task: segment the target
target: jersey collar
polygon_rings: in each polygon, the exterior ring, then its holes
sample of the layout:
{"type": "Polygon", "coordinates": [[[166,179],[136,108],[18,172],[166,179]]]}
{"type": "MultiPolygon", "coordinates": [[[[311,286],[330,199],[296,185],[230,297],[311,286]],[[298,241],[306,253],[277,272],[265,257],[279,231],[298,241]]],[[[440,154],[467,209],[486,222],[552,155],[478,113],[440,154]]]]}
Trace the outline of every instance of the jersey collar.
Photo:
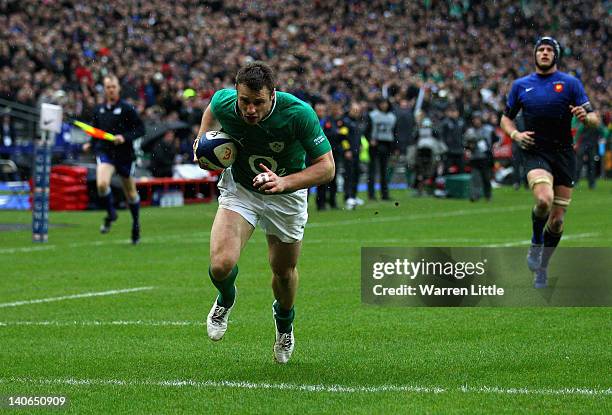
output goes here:
{"type": "Polygon", "coordinates": [[[274,100],[272,108],[266,116],[262,118],[261,122],[262,122],[268,119],[272,114],[273,113],[276,106],[277,98],[277,93],[275,89],[274,94],[274,100]]]}

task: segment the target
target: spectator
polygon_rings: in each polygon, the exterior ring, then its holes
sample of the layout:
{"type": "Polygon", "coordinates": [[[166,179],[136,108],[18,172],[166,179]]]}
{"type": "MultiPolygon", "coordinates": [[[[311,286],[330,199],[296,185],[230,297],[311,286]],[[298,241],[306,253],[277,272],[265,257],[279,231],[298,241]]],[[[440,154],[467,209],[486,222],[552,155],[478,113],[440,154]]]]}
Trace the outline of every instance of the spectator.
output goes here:
{"type": "Polygon", "coordinates": [[[406,155],[406,169],[405,174],[407,186],[411,187],[413,180],[413,174],[416,151],[416,142],[417,136],[416,121],[414,115],[414,109],[409,100],[405,98],[399,100],[399,105],[395,110],[395,114],[397,118],[397,130],[398,146],[400,153],[406,155]]]}
{"type": "MultiPolygon", "coordinates": [[[[332,149],[332,154],[335,162],[337,161],[339,154],[339,142],[338,131],[335,118],[332,114],[331,105],[322,101],[315,105],[315,111],[319,119],[320,124],[324,133],[328,139],[332,149]]],[[[329,183],[317,186],[316,204],[318,210],[325,210],[328,204],[331,209],[337,209],[336,192],[336,173],[334,173],[334,177],[329,183]]]]}
{"type": "Polygon", "coordinates": [[[197,105],[197,97],[196,93],[193,89],[189,88],[182,93],[182,105],[179,114],[179,118],[190,125],[199,125],[203,114],[203,112],[199,105],[197,105]]]}
{"type": "Polygon", "coordinates": [[[177,141],[174,130],[167,130],[164,134],[162,139],[156,145],[151,155],[151,162],[150,167],[153,177],[173,177],[173,166],[175,163],[177,152],[177,141]]]}
{"type": "Polygon", "coordinates": [[[439,139],[437,131],[433,128],[433,124],[430,118],[423,116],[418,129],[418,136],[416,154],[416,169],[415,186],[418,196],[422,195],[427,186],[428,192],[432,191],[434,180],[438,172],[438,167],[447,149],[446,145],[439,139]]]}
{"type": "Polygon", "coordinates": [[[577,152],[576,182],[580,182],[583,168],[586,164],[586,174],[588,185],[591,190],[595,188],[597,176],[598,176],[596,163],[599,158],[599,141],[605,139],[607,131],[602,125],[594,126],[588,126],[581,123],[578,127],[575,138],[576,142],[577,152]]]}
{"type": "Polygon", "coordinates": [[[610,111],[612,96],[609,80],[612,67],[605,24],[609,18],[605,3],[591,0],[540,4],[540,19],[534,19],[527,2],[500,0],[493,2],[471,2],[470,7],[460,7],[454,2],[421,2],[372,0],[368,3],[330,1],[326,2],[241,0],[215,1],[215,8],[185,0],[138,2],[62,2],[22,0],[16,8],[13,2],[0,2],[0,97],[33,106],[59,89],[67,91],[66,114],[79,117],[102,100],[102,79],[110,71],[118,75],[127,101],[146,117],[152,107],[160,109],[162,119],[171,112],[180,112],[194,99],[194,108],[204,109],[211,91],[233,85],[232,75],[244,62],[264,56],[277,69],[280,87],[313,104],[321,100],[348,102],[367,100],[383,95],[393,103],[400,103],[402,98],[419,97],[419,107],[427,111],[435,124],[439,122],[436,113],[454,105],[467,123],[476,110],[501,111],[511,80],[528,73],[532,67],[532,53],[521,45],[533,43],[535,33],[549,32],[552,26],[565,46],[560,69],[580,77],[595,107],[603,114],[610,111]],[[98,20],[115,30],[99,33],[98,20]],[[185,99],[184,93],[192,89],[197,97],[185,99]],[[282,10],[271,18],[269,10],[282,10]]]}
{"type": "Polygon", "coordinates": [[[469,157],[469,164],[471,168],[472,182],[472,187],[471,201],[477,201],[481,196],[481,191],[487,201],[490,201],[492,196],[491,185],[493,161],[492,150],[492,146],[495,140],[494,128],[488,124],[483,124],[482,113],[478,112],[474,112],[472,118],[472,126],[466,131],[465,138],[465,146],[468,150],[469,157]]]}
{"type": "Polygon", "coordinates": [[[363,205],[364,201],[358,197],[358,186],[361,172],[360,163],[361,140],[365,127],[366,122],[363,116],[363,112],[362,105],[358,102],[351,102],[348,114],[344,118],[344,124],[347,129],[346,140],[348,141],[349,149],[345,151],[344,155],[345,163],[345,181],[344,185],[345,197],[345,206],[348,210],[352,210],[357,206],[363,205]]]}
{"type": "Polygon", "coordinates": [[[462,173],[464,170],[464,157],[463,134],[465,127],[464,119],[460,118],[458,110],[455,106],[449,106],[445,112],[445,116],[440,125],[440,133],[441,139],[446,145],[448,149],[445,162],[445,171],[449,173],[462,173]]]}
{"type": "Polygon", "coordinates": [[[378,167],[378,175],[380,182],[380,191],[382,200],[390,200],[387,178],[388,161],[392,153],[397,151],[397,136],[396,131],[397,117],[392,111],[391,105],[389,101],[385,99],[378,99],[376,102],[376,108],[368,113],[366,130],[364,135],[369,142],[369,150],[370,162],[368,170],[368,195],[371,200],[376,200],[375,192],[376,176],[376,168],[378,167]]]}

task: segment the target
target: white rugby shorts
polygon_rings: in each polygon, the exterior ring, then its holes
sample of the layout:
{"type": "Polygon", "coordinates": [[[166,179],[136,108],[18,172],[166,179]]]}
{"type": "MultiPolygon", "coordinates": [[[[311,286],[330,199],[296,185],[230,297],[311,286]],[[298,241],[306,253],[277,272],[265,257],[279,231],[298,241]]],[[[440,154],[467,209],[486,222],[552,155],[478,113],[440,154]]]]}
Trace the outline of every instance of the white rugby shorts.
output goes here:
{"type": "Polygon", "coordinates": [[[248,190],[240,184],[235,182],[230,169],[226,169],[217,185],[220,191],[219,207],[238,213],[255,228],[258,223],[267,235],[273,235],[279,238],[282,242],[289,243],[297,242],[303,240],[304,228],[308,218],[307,207],[307,189],[301,189],[292,193],[272,195],[265,195],[248,190]]]}

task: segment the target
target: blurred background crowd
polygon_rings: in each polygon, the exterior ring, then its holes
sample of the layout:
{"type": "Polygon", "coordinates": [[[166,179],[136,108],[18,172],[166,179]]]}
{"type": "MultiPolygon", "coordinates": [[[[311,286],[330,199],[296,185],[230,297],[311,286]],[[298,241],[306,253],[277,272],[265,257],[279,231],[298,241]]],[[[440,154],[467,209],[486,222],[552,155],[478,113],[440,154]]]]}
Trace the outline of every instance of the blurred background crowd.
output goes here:
{"type": "MultiPolygon", "coordinates": [[[[609,43],[612,11],[611,1],[572,0],[562,1],[393,0],[345,1],[231,0],[119,1],[89,2],[49,0],[0,0],[0,100],[35,107],[41,102],[60,98],[67,115],[88,121],[93,108],[102,98],[102,76],[113,72],[120,79],[123,98],[134,104],[148,126],[171,125],[162,141],[145,149],[149,159],[163,141],[167,149],[157,149],[162,156],[171,151],[174,162],[190,160],[189,150],[204,108],[215,90],[233,86],[233,78],[240,65],[252,60],[264,60],[277,71],[279,89],[292,93],[319,108],[319,115],[335,123],[351,111],[367,130],[368,113],[385,100],[397,117],[396,144],[388,161],[393,168],[393,154],[408,164],[406,175],[411,186],[419,188],[416,155],[407,152],[429,128],[434,141],[432,156],[443,163],[433,169],[460,172],[478,155],[476,142],[486,134],[487,146],[506,146],[508,159],[511,144],[496,127],[513,79],[534,71],[533,45],[539,35],[552,35],[559,40],[564,50],[559,69],[579,77],[605,124],[595,141],[605,138],[610,119],[611,90],[608,79],[612,65],[609,43]]],[[[339,158],[350,149],[338,149],[339,158]]],[[[4,110],[5,119],[10,119],[10,109],[4,110]]]]}

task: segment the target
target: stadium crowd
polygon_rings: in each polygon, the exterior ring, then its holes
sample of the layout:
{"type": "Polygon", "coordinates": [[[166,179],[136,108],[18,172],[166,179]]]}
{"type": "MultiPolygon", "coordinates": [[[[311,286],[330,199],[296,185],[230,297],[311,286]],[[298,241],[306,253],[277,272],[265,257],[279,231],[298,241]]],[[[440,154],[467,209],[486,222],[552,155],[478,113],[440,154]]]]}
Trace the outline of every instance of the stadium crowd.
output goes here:
{"type": "MultiPolygon", "coordinates": [[[[418,106],[439,131],[446,116],[456,111],[466,131],[475,115],[494,122],[502,110],[512,80],[533,70],[533,55],[531,47],[539,34],[555,35],[564,48],[560,69],[581,78],[593,104],[608,124],[610,117],[611,88],[607,76],[612,68],[609,45],[611,14],[607,2],[576,0],[553,2],[500,0],[492,2],[471,0],[453,1],[350,0],[344,1],[225,0],[129,1],[82,2],[67,0],[1,0],[0,11],[0,98],[34,106],[61,90],[65,91],[64,110],[72,116],[89,120],[94,105],[102,99],[102,77],[113,72],[120,79],[123,97],[135,105],[147,123],[183,121],[191,126],[199,124],[201,114],[215,90],[233,85],[233,76],[240,65],[252,60],[266,60],[278,73],[281,88],[314,105],[318,102],[340,103],[346,111],[352,103],[360,103],[364,111],[374,108],[381,96],[399,110],[402,99],[409,101],[404,107],[418,106]]],[[[178,137],[184,142],[192,138],[193,132],[188,130],[178,137]]],[[[450,153],[458,150],[447,143],[450,153]]],[[[182,148],[189,149],[189,143],[183,143],[182,148]]]]}

